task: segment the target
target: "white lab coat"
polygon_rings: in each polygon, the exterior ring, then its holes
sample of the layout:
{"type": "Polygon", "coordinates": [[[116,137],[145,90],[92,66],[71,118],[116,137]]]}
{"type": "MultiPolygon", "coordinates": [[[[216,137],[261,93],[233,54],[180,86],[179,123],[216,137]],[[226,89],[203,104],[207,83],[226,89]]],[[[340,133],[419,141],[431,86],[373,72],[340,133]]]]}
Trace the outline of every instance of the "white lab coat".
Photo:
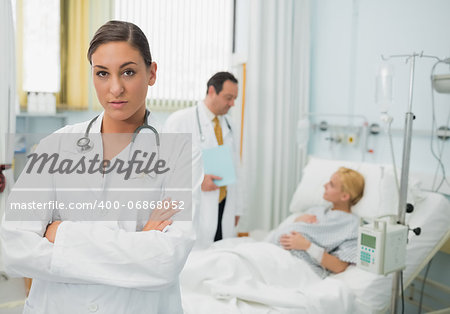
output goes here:
{"type": "MultiPolygon", "coordinates": [[[[178,278],[195,239],[191,221],[176,221],[164,232],[155,231],[137,232],[142,226],[142,222],[134,221],[63,221],[59,226],[54,243],[49,242],[43,235],[50,220],[40,221],[6,221],[4,216],[1,235],[4,246],[4,260],[7,273],[13,276],[28,277],[33,278],[33,284],[24,309],[24,313],[58,314],[63,313],[162,313],[183,313],[178,278]]],[[[59,132],[84,134],[88,123],[86,122],[63,128],[59,132]]],[[[42,201],[59,199],[58,191],[44,191],[37,197],[42,201]]],[[[90,134],[100,133],[102,114],[93,125],[90,134]]],[[[82,200],[98,197],[98,187],[85,193],[82,200]]],[[[144,187],[148,178],[143,176],[134,178],[136,186],[144,187]]],[[[86,186],[94,187],[99,183],[92,179],[86,186]]],[[[55,176],[55,186],[65,183],[55,176]]],[[[194,185],[198,189],[201,182],[201,175],[194,185]]],[[[27,176],[23,174],[17,183],[20,188],[21,179],[27,176]]],[[[14,187],[9,199],[14,199],[14,187]]],[[[54,143],[62,147],[66,143],[54,143]]],[[[152,125],[152,121],[147,122],[152,125]]]]}
{"type": "MultiPolygon", "coordinates": [[[[164,132],[175,133],[191,133],[193,144],[200,151],[218,146],[212,123],[208,118],[206,112],[206,106],[202,100],[195,106],[178,111],[169,116],[164,126],[164,132]],[[198,123],[196,110],[197,105],[199,110],[199,120],[205,140],[202,143],[198,123]]],[[[220,117],[224,145],[228,145],[232,148],[237,180],[234,184],[227,186],[227,193],[225,207],[222,220],[222,228],[223,238],[227,238],[236,236],[235,221],[235,216],[242,216],[242,211],[241,190],[239,184],[239,166],[240,162],[238,152],[235,128],[231,124],[231,118],[227,115],[227,120],[230,124],[231,130],[228,126],[225,117],[220,117]]],[[[219,189],[215,191],[200,192],[200,204],[198,212],[198,225],[195,226],[196,232],[195,248],[204,248],[209,247],[214,241],[214,237],[217,229],[219,189]]]]}

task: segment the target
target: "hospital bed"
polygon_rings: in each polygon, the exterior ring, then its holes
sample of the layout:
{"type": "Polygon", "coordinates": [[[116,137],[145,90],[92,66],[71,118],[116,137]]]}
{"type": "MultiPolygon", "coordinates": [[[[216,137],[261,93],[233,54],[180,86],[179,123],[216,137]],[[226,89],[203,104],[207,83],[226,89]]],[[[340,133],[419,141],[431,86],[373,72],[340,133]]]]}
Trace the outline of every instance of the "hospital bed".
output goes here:
{"type": "MultiPolygon", "coordinates": [[[[217,242],[207,250],[192,252],[181,275],[181,283],[183,302],[185,313],[229,313],[368,313],[376,314],[387,312],[390,300],[392,275],[385,276],[372,274],[351,265],[343,273],[333,274],[322,280],[315,278],[308,272],[302,272],[297,269],[308,267],[304,262],[277,246],[252,239],[252,235],[257,234],[262,235],[260,231],[250,233],[250,238],[234,238],[217,242]],[[297,285],[298,278],[303,282],[297,285]]],[[[366,163],[342,161],[334,161],[312,158],[303,171],[302,179],[295,192],[290,205],[291,215],[284,220],[281,225],[292,222],[299,213],[314,205],[322,204],[323,185],[338,167],[345,166],[359,171],[364,175],[366,182],[364,197],[353,209],[354,213],[367,219],[396,213],[398,200],[393,172],[390,166],[366,163]]],[[[406,267],[403,273],[405,289],[450,236],[450,203],[443,195],[420,190],[420,182],[410,179],[408,191],[408,202],[415,206],[414,212],[406,215],[406,222],[412,228],[421,227],[422,231],[419,237],[410,232],[408,236],[406,267]]]]}

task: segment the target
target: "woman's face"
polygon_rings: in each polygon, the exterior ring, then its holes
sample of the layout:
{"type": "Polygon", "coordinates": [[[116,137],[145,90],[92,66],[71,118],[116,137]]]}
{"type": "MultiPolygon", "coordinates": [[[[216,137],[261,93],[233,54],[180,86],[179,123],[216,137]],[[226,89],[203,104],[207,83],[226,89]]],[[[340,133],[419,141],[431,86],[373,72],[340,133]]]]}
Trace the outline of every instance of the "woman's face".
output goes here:
{"type": "Polygon", "coordinates": [[[348,193],[344,192],[343,193],[341,180],[338,174],[339,173],[334,173],[331,177],[329,182],[328,182],[324,185],[325,191],[323,197],[326,200],[333,203],[339,203],[345,201],[347,201],[349,196],[348,193]]]}
{"type": "Polygon", "coordinates": [[[152,63],[150,67],[145,64],[144,60],[139,51],[126,42],[109,42],[98,47],[92,55],[92,62],[93,80],[98,98],[105,111],[105,115],[114,120],[125,121],[140,121],[143,117],[145,110],[145,100],[148,88],[155,83],[156,77],[156,64],[152,63]]]}

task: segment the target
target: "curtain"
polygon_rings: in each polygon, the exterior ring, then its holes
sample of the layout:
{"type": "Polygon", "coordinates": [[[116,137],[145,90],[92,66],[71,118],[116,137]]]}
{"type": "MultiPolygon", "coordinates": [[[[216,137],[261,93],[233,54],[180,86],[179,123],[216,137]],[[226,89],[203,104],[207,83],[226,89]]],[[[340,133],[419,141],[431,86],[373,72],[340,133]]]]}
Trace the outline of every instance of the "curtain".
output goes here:
{"type": "Polygon", "coordinates": [[[92,81],[92,77],[89,63],[86,58],[89,43],[95,32],[99,27],[111,19],[113,8],[113,0],[98,0],[94,1],[84,0],[61,0],[60,4],[61,16],[61,88],[59,95],[60,108],[72,110],[86,110],[90,108],[101,111],[101,107],[96,96],[92,81]]]}
{"type": "Polygon", "coordinates": [[[26,109],[27,99],[27,93],[23,89],[23,61],[22,63],[23,57],[23,0],[17,0],[16,3],[16,55],[17,59],[16,60],[17,76],[16,80],[18,97],[19,103],[22,109],[26,109]]]}
{"type": "Polygon", "coordinates": [[[61,24],[61,35],[60,39],[61,49],[61,89],[58,97],[61,108],[72,110],[86,110],[88,107],[88,87],[89,67],[86,58],[86,52],[88,48],[89,40],[89,0],[61,0],[60,4],[61,24]]]}
{"type": "MultiPolygon", "coordinates": [[[[16,94],[16,80],[15,47],[14,28],[13,23],[12,10],[10,1],[0,1],[0,44],[3,49],[0,58],[0,90],[0,107],[2,113],[0,119],[0,165],[11,165],[13,161],[13,150],[14,144],[10,142],[11,134],[15,133],[16,94]]],[[[0,217],[3,217],[6,203],[6,199],[13,184],[13,169],[3,171],[3,174],[6,178],[6,186],[4,191],[0,195],[0,217]]],[[[0,242],[0,271],[5,271],[2,262],[1,241],[0,242]]]]}
{"type": "MultiPolygon", "coordinates": [[[[0,165],[11,165],[13,158],[13,153],[12,149],[15,145],[11,145],[11,135],[15,133],[16,97],[16,77],[14,25],[13,26],[12,10],[10,1],[4,1],[0,3],[0,44],[3,49],[0,58],[0,106],[1,110],[0,125],[0,165]]],[[[0,203],[0,209],[3,208],[3,203],[0,203]]]]}
{"type": "Polygon", "coordinates": [[[240,229],[269,229],[279,224],[288,214],[289,203],[300,177],[300,173],[305,157],[305,152],[296,145],[297,122],[308,111],[309,95],[310,48],[310,0],[250,0],[249,29],[250,46],[247,67],[248,82],[246,94],[246,105],[243,150],[243,168],[244,186],[247,191],[244,195],[245,214],[240,229]]]}

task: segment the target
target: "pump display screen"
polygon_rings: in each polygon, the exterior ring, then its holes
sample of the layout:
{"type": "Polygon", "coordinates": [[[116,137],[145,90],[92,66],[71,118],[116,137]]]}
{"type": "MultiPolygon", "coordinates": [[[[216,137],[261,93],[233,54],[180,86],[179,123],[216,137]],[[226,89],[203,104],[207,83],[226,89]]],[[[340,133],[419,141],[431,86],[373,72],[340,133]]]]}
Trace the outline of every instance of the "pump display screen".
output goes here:
{"type": "Polygon", "coordinates": [[[376,243],[376,238],[372,236],[362,233],[361,236],[361,245],[362,245],[375,249],[376,243]]]}

